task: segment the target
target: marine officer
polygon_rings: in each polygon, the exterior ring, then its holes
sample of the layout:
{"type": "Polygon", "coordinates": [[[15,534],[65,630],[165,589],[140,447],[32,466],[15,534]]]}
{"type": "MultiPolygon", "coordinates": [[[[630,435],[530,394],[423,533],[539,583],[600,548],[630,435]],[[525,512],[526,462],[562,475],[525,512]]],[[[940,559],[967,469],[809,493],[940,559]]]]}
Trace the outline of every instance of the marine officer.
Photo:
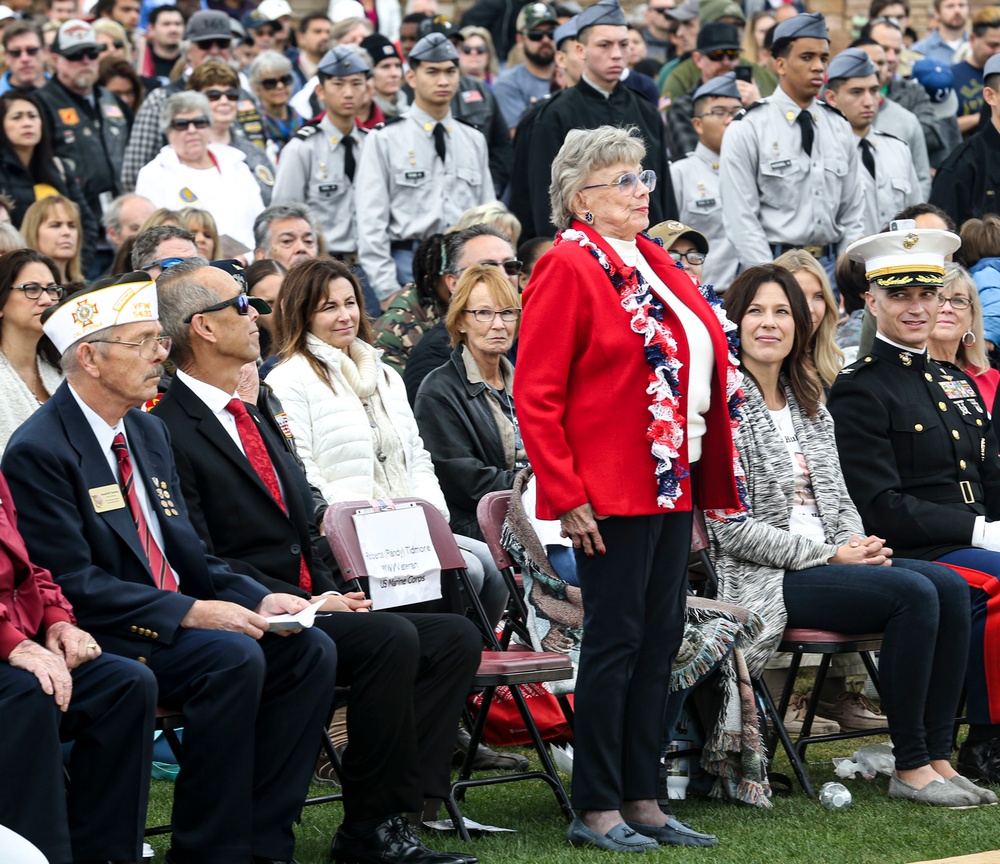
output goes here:
{"type": "Polygon", "coordinates": [[[838,112],[815,99],[823,86],[829,55],[829,38],[822,13],[802,14],[776,25],[772,50],[780,85],[772,95],[751,106],[741,120],[728,130],[723,143],[720,164],[724,227],[735,243],[741,268],[767,262],[791,248],[805,248],[819,259],[831,277],[837,254],[862,235],[863,192],[857,170],[857,147],[850,126],[838,112]]]}
{"type": "Polygon", "coordinates": [[[866,304],[876,318],[877,335],[870,352],[842,371],[832,389],[828,406],[834,419],[837,444],[847,488],[868,531],[884,538],[896,557],[926,559],[950,566],[966,579],[971,589],[972,625],[967,679],[969,736],[959,753],[957,768],[964,776],[994,784],[1000,782],[1000,654],[995,647],[1000,628],[1000,450],[981,396],[969,375],[954,366],[929,360],[925,344],[937,320],[946,255],[958,249],[961,239],[951,232],[916,228],[877,234],[849,246],[848,255],[864,262],[869,288],[866,304]]]}
{"type": "Polygon", "coordinates": [[[465,210],[495,199],[486,141],[480,132],[452,116],[450,104],[459,84],[458,53],[446,36],[433,32],[420,40],[409,54],[407,80],[414,92],[414,102],[403,114],[371,132],[359,160],[357,186],[364,189],[364,204],[357,209],[360,261],[384,309],[403,284],[411,283],[413,254],[419,241],[452,225],[465,210]]]}

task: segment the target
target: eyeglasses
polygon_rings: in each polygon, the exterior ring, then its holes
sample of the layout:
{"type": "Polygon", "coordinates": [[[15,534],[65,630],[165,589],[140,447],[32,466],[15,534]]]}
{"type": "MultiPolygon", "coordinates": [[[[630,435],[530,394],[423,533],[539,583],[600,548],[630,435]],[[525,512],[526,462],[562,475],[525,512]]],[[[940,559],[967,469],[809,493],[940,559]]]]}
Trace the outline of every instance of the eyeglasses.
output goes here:
{"type": "Polygon", "coordinates": [[[735,61],[739,60],[740,56],[739,50],[729,49],[722,49],[705,52],[705,56],[710,60],[714,62],[720,62],[725,59],[731,61],[735,61]]]}
{"type": "Polygon", "coordinates": [[[661,7],[649,6],[648,11],[657,13],[662,16],[666,17],[668,12],[672,10],[673,7],[661,7]]]}
{"type": "Polygon", "coordinates": [[[213,48],[224,50],[231,48],[231,40],[227,39],[208,39],[204,40],[198,40],[193,43],[202,50],[207,51],[213,48]]]}
{"type": "Polygon", "coordinates": [[[144,264],[138,268],[139,270],[148,271],[152,268],[157,267],[162,271],[188,260],[187,258],[175,257],[171,257],[152,261],[144,264]]]}
{"type": "Polygon", "coordinates": [[[513,309],[510,308],[497,311],[486,309],[465,309],[463,311],[474,316],[475,320],[480,323],[492,324],[498,315],[504,323],[509,323],[517,320],[521,313],[521,309],[513,309]]]}
{"type": "Polygon", "coordinates": [[[949,302],[954,310],[964,310],[968,308],[972,305],[971,299],[966,297],[946,297],[939,294],[937,300],[939,306],[942,307],[949,302]]]}
{"type": "Polygon", "coordinates": [[[260,80],[260,86],[264,89],[270,91],[276,89],[280,86],[290,87],[293,81],[293,76],[289,74],[276,78],[271,78],[260,80]]]}
{"type": "Polygon", "coordinates": [[[224,98],[232,102],[238,101],[239,97],[239,90],[234,88],[224,90],[216,89],[205,90],[203,93],[211,103],[224,98]]]}
{"type": "Polygon", "coordinates": [[[646,170],[637,175],[632,172],[624,174],[617,180],[609,183],[595,184],[583,187],[584,190],[588,189],[606,187],[616,188],[622,195],[634,196],[640,180],[650,193],[656,189],[656,173],[652,170],[646,170]]]}
{"type": "Polygon", "coordinates": [[[64,55],[65,59],[71,62],[81,62],[85,60],[90,61],[96,61],[102,52],[95,49],[88,49],[69,55],[64,55]]]}
{"type": "Polygon", "coordinates": [[[210,118],[203,116],[184,119],[182,118],[173,120],[168,124],[168,128],[180,132],[186,131],[189,127],[193,125],[195,129],[204,129],[209,127],[211,123],[210,118]]]}
{"type": "Polygon", "coordinates": [[[119,340],[90,340],[88,344],[96,344],[94,343],[139,347],[139,358],[149,361],[155,359],[159,350],[162,349],[165,353],[169,354],[172,343],[171,337],[162,335],[155,337],[149,337],[139,342],[134,342],[119,340]]]}
{"type": "Polygon", "coordinates": [[[673,251],[669,251],[669,255],[675,263],[679,263],[683,258],[688,264],[699,265],[703,264],[707,256],[703,253],[695,251],[691,251],[684,253],[673,251]]]}
{"type": "Polygon", "coordinates": [[[463,54],[470,55],[474,54],[479,55],[486,55],[489,49],[485,46],[475,46],[461,45],[460,50],[463,54]]]}
{"type": "Polygon", "coordinates": [[[124,42],[120,40],[114,40],[112,44],[116,50],[122,50],[124,47],[124,42]]]}
{"type": "MultiPolygon", "coordinates": [[[[523,262],[517,259],[510,259],[503,261],[494,261],[490,260],[477,262],[474,266],[491,266],[500,267],[509,275],[516,275],[522,272],[523,262]]],[[[455,275],[459,275],[469,268],[467,267],[456,271],[455,275]]]]}
{"type": "Polygon", "coordinates": [[[744,109],[739,107],[728,109],[721,106],[717,106],[694,117],[699,118],[703,118],[707,116],[711,116],[721,120],[727,118],[735,119],[744,113],[744,109]]]}
{"type": "Polygon", "coordinates": [[[14,58],[19,58],[24,54],[30,57],[34,57],[38,55],[42,48],[35,46],[37,47],[31,47],[16,49],[7,49],[6,54],[14,58]]]}
{"type": "Polygon", "coordinates": [[[265,25],[252,30],[253,34],[268,37],[273,37],[282,31],[279,29],[275,29],[265,25]]]}
{"type": "Polygon", "coordinates": [[[191,323],[195,315],[204,314],[225,309],[231,306],[235,306],[237,311],[240,316],[244,316],[248,315],[250,304],[250,300],[246,294],[241,293],[233,297],[197,311],[188,316],[184,319],[184,323],[191,323]]]}
{"type": "Polygon", "coordinates": [[[536,29],[534,30],[524,31],[524,35],[531,41],[535,42],[539,42],[546,38],[554,41],[554,30],[540,30],[536,29]]]}
{"type": "Polygon", "coordinates": [[[43,292],[47,294],[52,300],[58,300],[62,298],[65,292],[64,288],[58,284],[52,283],[44,286],[38,283],[31,282],[13,286],[11,290],[15,290],[22,291],[27,299],[36,300],[40,298],[43,292]]]}

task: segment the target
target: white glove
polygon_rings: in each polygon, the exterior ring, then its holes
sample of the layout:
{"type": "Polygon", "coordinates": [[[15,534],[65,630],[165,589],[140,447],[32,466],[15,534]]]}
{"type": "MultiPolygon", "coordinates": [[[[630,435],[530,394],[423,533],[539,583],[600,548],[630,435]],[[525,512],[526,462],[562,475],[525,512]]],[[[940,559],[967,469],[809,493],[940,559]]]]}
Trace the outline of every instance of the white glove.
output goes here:
{"type": "Polygon", "coordinates": [[[987,522],[985,516],[978,516],[976,520],[971,543],[973,546],[995,552],[1000,552],[1000,522],[987,522]]]}

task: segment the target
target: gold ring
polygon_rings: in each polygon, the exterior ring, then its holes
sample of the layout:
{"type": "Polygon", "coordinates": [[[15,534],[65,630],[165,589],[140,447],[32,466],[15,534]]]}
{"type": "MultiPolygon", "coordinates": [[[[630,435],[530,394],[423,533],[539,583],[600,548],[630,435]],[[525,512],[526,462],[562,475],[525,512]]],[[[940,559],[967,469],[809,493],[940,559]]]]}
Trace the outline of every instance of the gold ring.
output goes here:
{"type": "Polygon", "coordinates": [[[86,647],[89,649],[93,649],[98,647],[97,643],[91,642],[92,643],[88,643],[86,647]]]}

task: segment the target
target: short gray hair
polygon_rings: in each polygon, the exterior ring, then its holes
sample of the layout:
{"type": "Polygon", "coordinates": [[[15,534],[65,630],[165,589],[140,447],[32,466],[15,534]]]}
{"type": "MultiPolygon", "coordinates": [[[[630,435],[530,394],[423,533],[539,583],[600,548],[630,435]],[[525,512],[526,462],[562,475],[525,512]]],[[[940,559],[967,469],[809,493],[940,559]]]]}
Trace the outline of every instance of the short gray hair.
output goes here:
{"type": "Polygon", "coordinates": [[[618,163],[639,164],[646,154],[646,147],[635,126],[624,128],[606,125],[590,130],[575,129],[569,132],[552,165],[552,178],[549,192],[553,224],[560,230],[569,227],[574,217],[573,203],[576,197],[583,189],[592,172],[618,163]]]}
{"type": "Polygon", "coordinates": [[[319,227],[311,211],[306,204],[299,202],[290,202],[283,204],[272,205],[261,212],[255,220],[253,230],[254,234],[255,248],[264,251],[269,258],[272,240],[271,227],[272,222],[285,219],[302,219],[310,225],[319,243],[319,227]]]}
{"type": "Polygon", "coordinates": [[[292,65],[289,59],[279,52],[273,50],[269,50],[260,53],[252,62],[249,68],[248,77],[251,84],[256,86],[266,77],[271,75],[280,76],[292,72],[292,65]]]}
{"type": "Polygon", "coordinates": [[[6,222],[0,222],[0,254],[27,247],[26,246],[25,240],[12,223],[6,222]]]}
{"type": "Polygon", "coordinates": [[[146,230],[135,238],[131,254],[131,263],[133,268],[138,270],[146,263],[156,258],[157,249],[162,242],[171,238],[176,238],[190,241],[196,248],[196,237],[190,230],[173,225],[160,225],[146,230]]]}
{"type": "Polygon", "coordinates": [[[165,135],[177,114],[199,111],[211,120],[211,110],[208,98],[203,93],[192,91],[183,91],[174,94],[167,99],[161,108],[159,120],[160,131],[165,135]]]}
{"type": "Polygon", "coordinates": [[[164,334],[172,339],[171,360],[177,368],[184,369],[191,359],[190,326],[184,319],[220,301],[217,292],[200,284],[192,274],[210,265],[206,258],[196,257],[166,270],[156,279],[159,318],[164,334]]]}

